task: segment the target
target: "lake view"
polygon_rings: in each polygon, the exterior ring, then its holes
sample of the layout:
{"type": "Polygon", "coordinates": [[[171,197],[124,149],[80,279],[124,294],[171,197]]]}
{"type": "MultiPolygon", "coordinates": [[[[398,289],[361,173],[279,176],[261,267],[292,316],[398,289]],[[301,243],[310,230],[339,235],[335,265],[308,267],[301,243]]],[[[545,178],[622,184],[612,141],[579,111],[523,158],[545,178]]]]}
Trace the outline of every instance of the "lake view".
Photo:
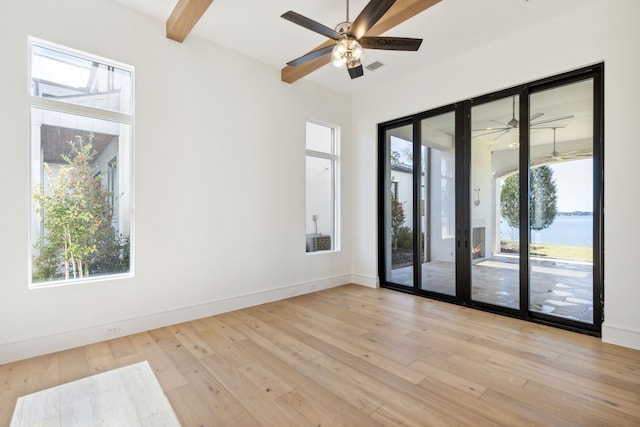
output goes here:
{"type": "MultiPolygon", "coordinates": [[[[553,223],[548,228],[538,231],[531,230],[531,237],[532,243],[538,243],[577,246],[591,247],[593,243],[593,215],[558,215],[553,223]]],[[[501,240],[519,240],[519,235],[518,230],[515,230],[508,226],[506,220],[502,219],[501,224],[501,240]]]]}

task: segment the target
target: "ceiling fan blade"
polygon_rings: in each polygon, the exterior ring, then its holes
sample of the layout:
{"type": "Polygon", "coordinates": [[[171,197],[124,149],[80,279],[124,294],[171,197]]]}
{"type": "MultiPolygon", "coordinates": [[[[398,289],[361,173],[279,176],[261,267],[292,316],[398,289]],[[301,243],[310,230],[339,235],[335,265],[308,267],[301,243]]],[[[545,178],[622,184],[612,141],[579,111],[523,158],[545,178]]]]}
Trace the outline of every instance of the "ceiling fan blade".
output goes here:
{"type": "Polygon", "coordinates": [[[500,131],[509,130],[510,128],[511,127],[503,126],[501,127],[490,127],[482,128],[472,129],[472,131],[500,131]]]}
{"type": "Polygon", "coordinates": [[[580,159],[589,158],[593,157],[593,152],[589,150],[590,151],[580,151],[572,153],[567,153],[569,154],[565,155],[568,160],[575,160],[580,159]]]}
{"type": "Polygon", "coordinates": [[[417,51],[422,43],[422,39],[399,37],[361,37],[358,41],[363,48],[388,50],[405,51],[417,51]]]}
{"type": "Polygon", "coordinates": [[[510,129],[508,129],[501,132],[501,133],[494,138],[493,137],[493,141],[497,140],[498,139],[508,133],[509,133],[510,129]]]}
{"type": "Polygon", "coordinates": [[[539,121],[534,123],[530,123],[531,126],[534,126],[547,123],[551,123],[552,122],[561,120],[574,118],[574,115],[564,115],[566,116],[561,116],[539,121]]]}
{"type": "Polygon", "coordinates": [[[538,129],[559,129],[567,127],[564,125],[558,125],[540,126],[533,125],[529,128],[533,130],[538,129]]]}
{"type": "Polygon", "coordinates": [[[352,24],[348,32],[348,35],[357,39],[358,40],[365,35],[368,30],[379,21],[389,9],[394,4],[396,0],[371,0],[361,12],[352,24]]]}
{"type": "Polygon", "coordinates": [[[312,60],[331,53],[334,47],[335,46],[331,45],[327,46],[317,49],[291,61],[287,62],[287,65],[292,66],[296,66],[312,60]]]}
{"type": "Polygon", "coordinates": [[[352,68],[348,68],[349,76],[350,74],[351,79],[354,79],[363,76],[363,67],[361,64],[357,66],[352,68]]]}
{"type": "MultiPolygon", "coordinates": [[[[494,129],[482,134],[474,135],[473,138],[480,137],[488,135],[492,135],[492,134],[508,132],[509,130],[510,129],[506,129],[494,128],[494,129]]],[[[482,130],[484,129],[480,129],[478,130],[482,130]]]]}
{"type": "Polygon", "coordinates": [[[339,40],[340,34],[334,30],[309,18],[292,11],[287,12],[280,16],[287,20],[303,27],[312,31],[330,38],[334,40],[339,40]]]}
{"type": "Polygon", "coordinates": [[[531,114],[530,121],[531,122],[535,120],[545,114],[543,113],[536,113],[532,115],[531,114]]]}

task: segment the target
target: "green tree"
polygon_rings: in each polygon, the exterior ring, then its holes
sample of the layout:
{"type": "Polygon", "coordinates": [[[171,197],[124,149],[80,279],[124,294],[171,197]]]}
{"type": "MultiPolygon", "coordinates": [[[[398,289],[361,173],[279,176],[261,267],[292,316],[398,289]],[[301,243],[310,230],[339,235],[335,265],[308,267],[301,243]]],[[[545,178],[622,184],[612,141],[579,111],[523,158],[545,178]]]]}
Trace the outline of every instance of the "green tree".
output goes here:
{"type": "MultiPolygon", "coordinates": [[[[553,175],[553,171],[548,165],[532,168],[530,175],[530,208],[529,212],[530,222],[530,228],[533,230],[541,230],[550,226],[554,221],[557,215],[557,189],[553,175]]],[[[520,195],[518,173],[506,178],[502,186],[500,197],[501,216],[505,218],[509,226],[513,228],[519,227],[520,213],[519,195],[520,195]]]]}
{"type": "Polygon", "coordinates": [[[531,177],[530,202],[530,227],[534,230],[541,230],[550,226],[554,221],[557,215],[557,189],[553,175],[553,171],[548,165],[532,168],[530,175],[531,177]]]}
{"type": "Polygon", "coordinates": [[[507,177],[504,181],[501,189],[500,200],[501,216],[506,219],[507,223],[511,228],[515,228],[519,227],[520,208],[519,197],[520,192],[519,189],[519,178],[517,174],[507,177]]]}
{"type": "Polygon", "coordinates": [[[45,232],[36,244],[39,254],[34,261],[34,279],[45,280],[54,278],[58,273],[58,265],[64,264],[64,279],[89,277],[90,263],[115,256],[121,258],[121,236],[117,235],[112,225],[113,214],[109,199],[109,193],[102,183],[102,174],[97,174],[92,163],[96,155],[92,145],[92,134],[86,142],[79,136],[76,142],[70,141],[71,154],[61,156],[65,163],[56,175],[45,162],[44,167],[48,181],[48,192],[38,185],[33,193],[37,211],[41,216],[45,232]]]}
{"type": "Polygon", "coordinates": [[[406,218],[406,215],[404,211],[403,203],[398,200],[397,188],[396,186],[396,191],[392,192],[391,196],[391,221],[392,243],[392,248],[397,250],[398,246],[398,242],[400,234],[400,230],[404,223],[406,218]]]}

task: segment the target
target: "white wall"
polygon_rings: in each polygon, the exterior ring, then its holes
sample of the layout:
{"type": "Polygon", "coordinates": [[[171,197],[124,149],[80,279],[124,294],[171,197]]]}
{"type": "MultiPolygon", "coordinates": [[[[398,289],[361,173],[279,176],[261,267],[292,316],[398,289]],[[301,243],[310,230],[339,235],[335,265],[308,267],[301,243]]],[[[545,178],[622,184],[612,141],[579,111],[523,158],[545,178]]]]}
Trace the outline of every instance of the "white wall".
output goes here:
{"type": "Polygon", "coordinates": [[[640,142],[637,129],[637,119],[640,115],[640,77],[640,50],[637,45],[640,35],[640,3],[636,0],[591,0],[581,3],[570,13],[557,15],[551,9],[548,20],[499,40],[476,46],[470,45],[468,51],[418,71],[411,76],[355,97],[353,103],[354,125],[353,168],[353,273],[374,282],[377,276],[376,181],[376,124],[415,113],[599,62],[605,61],[605,319],[602,340],[640,349],[640,289],[637,266],[640,229],[637,225],[640,208],[638,164],[640,160],[640,142]]]}
{"type": "Polygon", "coordinates": [[[0,363],[163,325],[351,281],[351,228],[343,227],[342,252],[312,256],[305,255],[305,118],[309,118],[342,126],[342,216],[351,218],[350,169],[351,99],[303,81],[290,85],[281,82],[278,71],[193,36],[182,45],[164,38],[164,23],[142,16],[106,0],[21,1],[0,2],[0,39],[2,96],[0,100],[3,166],[0,170],[0,311],[0,363]],[[27,69],[27,39],[30,35],[135,66],[136,71],[135,162],[135,278],[28,290],[29,160],[29,115],[27,69]],[[120,331],[107,337],[106,329],[113,327],[120,331]]]}

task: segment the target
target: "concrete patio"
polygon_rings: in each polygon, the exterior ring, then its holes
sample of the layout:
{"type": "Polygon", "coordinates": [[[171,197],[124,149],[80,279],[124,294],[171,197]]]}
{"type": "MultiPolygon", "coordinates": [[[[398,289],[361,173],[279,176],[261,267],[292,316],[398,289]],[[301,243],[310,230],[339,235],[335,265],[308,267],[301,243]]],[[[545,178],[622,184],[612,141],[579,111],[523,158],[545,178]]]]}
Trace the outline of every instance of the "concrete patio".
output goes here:
{"type": "MultiPolygon", "coordinates": [[[[590,262],[556,259],[532,258],[530,277],[530,310],[587,323],[593,323],[593,266],[590,262]]],[[[472,268],[472,300],[513,308],[519,308],[519,272],[518,257],[511,255],[499,255],[474,261],[472,268]]],[[[437,261],[422,264],[422,289],[449,295],[455,295],[455,264],[446,262],[437,261]]],[[[413,286],[413,266],[392,269],[391,282],[409,286],[413,286]]]]}

